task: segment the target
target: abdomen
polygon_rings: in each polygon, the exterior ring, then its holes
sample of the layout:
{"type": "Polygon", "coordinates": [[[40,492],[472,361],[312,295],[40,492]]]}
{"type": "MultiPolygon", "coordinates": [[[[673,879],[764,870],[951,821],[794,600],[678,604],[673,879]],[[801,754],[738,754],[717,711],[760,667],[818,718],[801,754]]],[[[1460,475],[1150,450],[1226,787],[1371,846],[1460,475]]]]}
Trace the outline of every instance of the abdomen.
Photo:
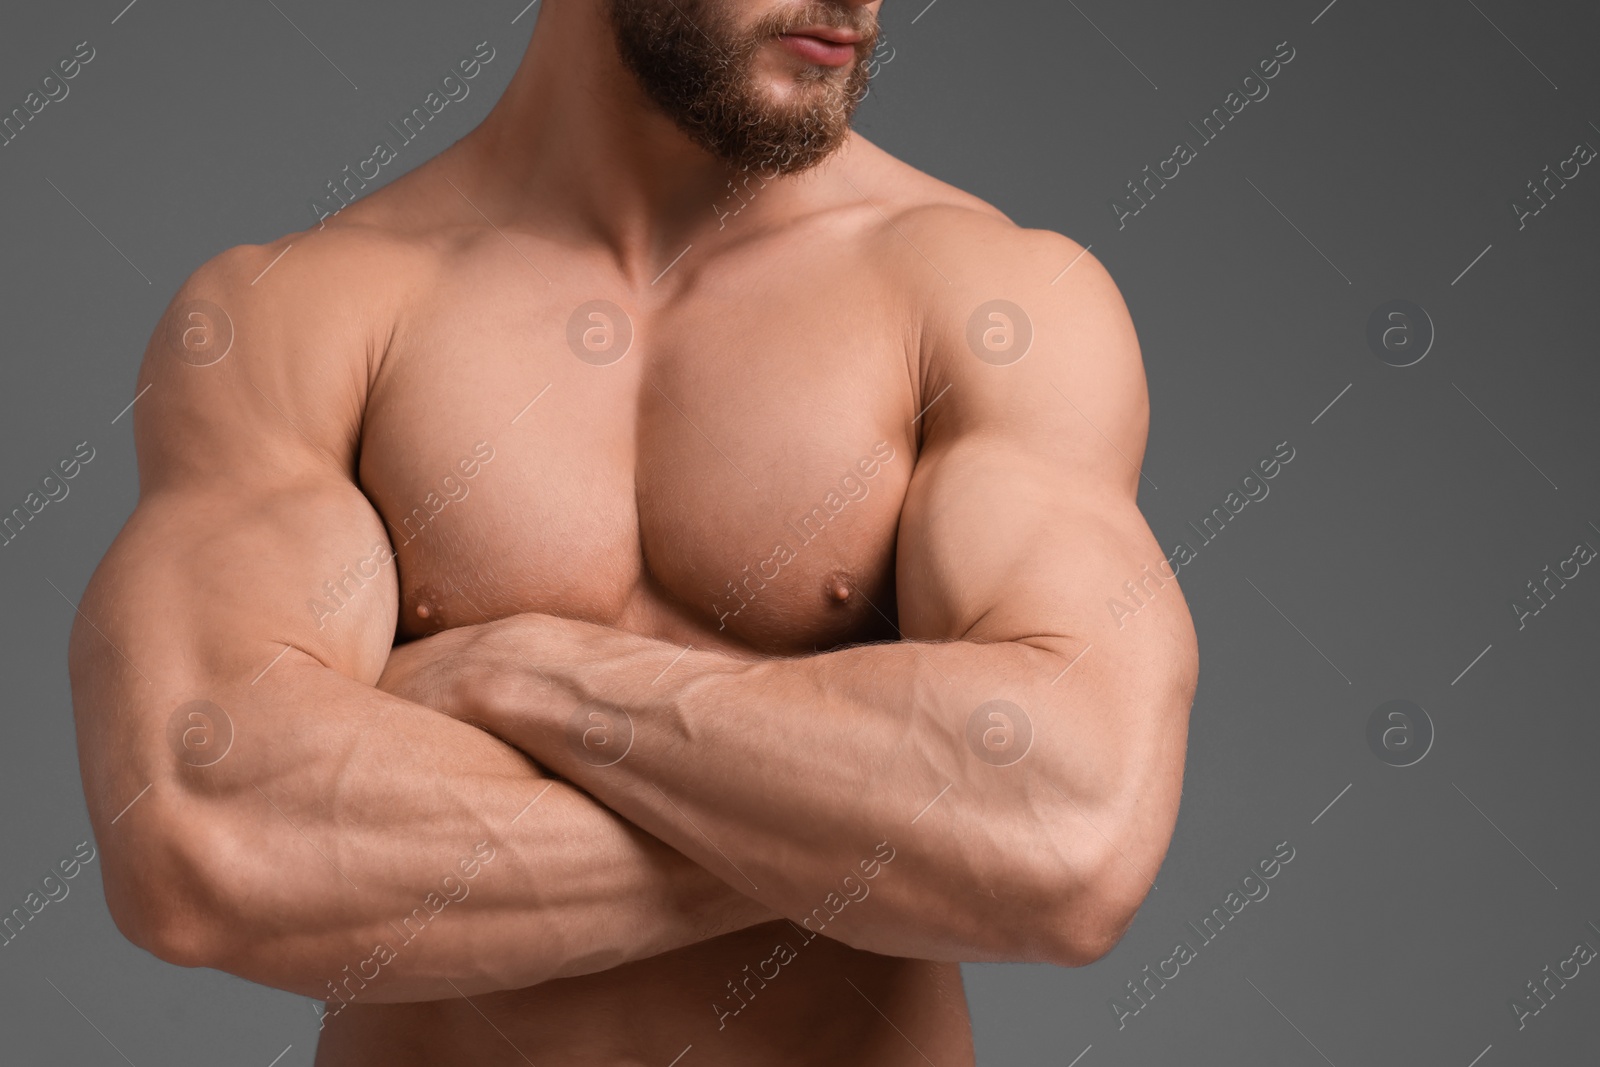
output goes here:
{"type": "Polygon", "coordinates": [[[316,1067],[501,1067],[531,1063],[612,1067],[770,1067],[892,1067],[925,1065],[924,1054],[944,1067],[970,1067],[973,1062],[969,1020],[958,965],[887,957],[858,950],[778,921],[596,974],[557,980],[526,989],[420,1004],[351,1005],[328,1024],[319,1046],[316,1067]]]}

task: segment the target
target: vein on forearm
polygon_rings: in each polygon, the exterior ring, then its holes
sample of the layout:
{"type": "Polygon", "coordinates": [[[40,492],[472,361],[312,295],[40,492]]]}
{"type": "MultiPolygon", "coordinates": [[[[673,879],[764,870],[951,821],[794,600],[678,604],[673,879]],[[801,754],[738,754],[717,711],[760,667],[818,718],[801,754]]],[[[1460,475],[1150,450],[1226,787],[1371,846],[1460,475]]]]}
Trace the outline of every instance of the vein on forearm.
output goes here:
{"type": "Polygon", "coordinates": [[[1095,829],[1084,824],[1104,791],[1088,753],[1106,729],[1101,714],[1068,714],[1068,707],[1095,707],[1101,679],[1088,669],[1053,686],[1070,657],[1025,642],[907,641],[853,647],[811,656],[748,661],[576,622],[547,661],[507,736],[618,812],[739,886],[747,881],[780,912],[801,913],[876,842],[890,840],[923,884],[885,895],[907,912],[947,909],[950,898],[979,895],[1026,904],[1035,888],[1016,883],[1038,867],[1037,855],[1054,855],[1051,869],[1069,869],[1068,858],[1095,829]],[[980,759],[968,746],[967,721],[976,708],[998,698],[1022,707],[1034,731],[1033,747],[1014,765],[998,766],[980,759]],[[569,709],[594,701],[626,711],[632,742],[625,758],[605,767],[588,764],[565,730],[569,709]],[[535,694],[555,690],[560,696],[547,705],[535,694]]]}

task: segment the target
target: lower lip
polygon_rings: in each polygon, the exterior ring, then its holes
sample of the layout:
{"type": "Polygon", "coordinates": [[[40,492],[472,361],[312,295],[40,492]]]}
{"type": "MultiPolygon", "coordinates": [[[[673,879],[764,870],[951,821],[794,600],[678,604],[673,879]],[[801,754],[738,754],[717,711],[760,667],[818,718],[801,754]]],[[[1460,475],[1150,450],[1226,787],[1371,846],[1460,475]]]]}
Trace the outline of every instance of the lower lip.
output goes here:
{"type": "Polygon", "coordinates": [[[794,54],[811,64],[833,67],[846,67],[855,59],[856,45],[836,43],[809,36],[780,34],[780,40],[794,54]]]}

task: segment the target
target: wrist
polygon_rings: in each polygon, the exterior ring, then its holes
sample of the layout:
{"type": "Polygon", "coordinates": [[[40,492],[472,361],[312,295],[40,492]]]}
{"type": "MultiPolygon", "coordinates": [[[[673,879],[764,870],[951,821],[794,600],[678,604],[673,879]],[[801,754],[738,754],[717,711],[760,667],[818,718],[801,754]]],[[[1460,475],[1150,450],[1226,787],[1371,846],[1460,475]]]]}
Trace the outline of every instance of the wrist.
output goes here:
{"type": "Polygon", "coordinates": [[[462,717],[521,747],[520,738],[511,735],[524,733],[530,713],[541,706],[540,692],[547,688],[523,651],[527,647],[522,616],[512,616],[475,627],[453,662],[454,683],[459,704],[466,712],[462,717]]]}

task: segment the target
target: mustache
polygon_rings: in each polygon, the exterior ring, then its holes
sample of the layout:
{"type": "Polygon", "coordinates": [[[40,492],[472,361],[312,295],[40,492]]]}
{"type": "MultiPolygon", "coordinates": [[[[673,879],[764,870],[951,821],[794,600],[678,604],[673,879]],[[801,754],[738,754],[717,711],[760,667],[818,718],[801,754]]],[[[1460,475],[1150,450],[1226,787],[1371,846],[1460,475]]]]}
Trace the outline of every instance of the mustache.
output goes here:
{"type": "Polygon", "coordinates": [[[756,29],[758,35],[763,37],[787,34],[807,27],[823,27],[854,32],[861,38],[859,45],[872,45],[880,34],[877,16],[865,8],[849,7],[825,3],[815,3],[777,11],[761,20],[756,29]]]}

